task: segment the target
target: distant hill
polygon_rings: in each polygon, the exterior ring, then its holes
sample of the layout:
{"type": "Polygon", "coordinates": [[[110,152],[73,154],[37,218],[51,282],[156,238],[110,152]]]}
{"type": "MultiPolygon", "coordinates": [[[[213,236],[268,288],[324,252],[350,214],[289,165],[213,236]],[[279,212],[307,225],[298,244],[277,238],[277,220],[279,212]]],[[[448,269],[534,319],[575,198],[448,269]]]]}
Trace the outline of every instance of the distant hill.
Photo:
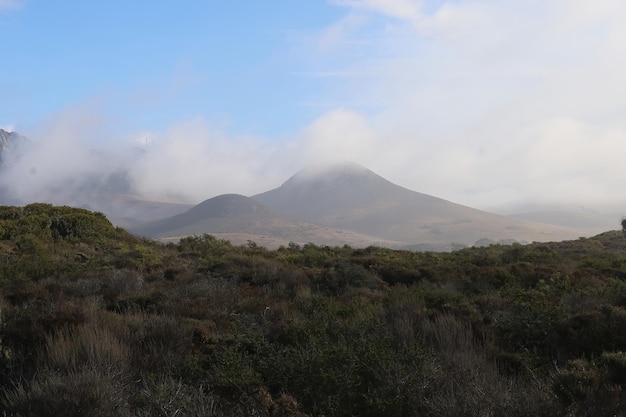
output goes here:
{"type": "Polygon", "coordinates": [[[209,199],[191,208],[183,213],[131,228],[134,232],[151,237],[161,237],[174,234],[200,234],[205,232],[199,230],[202,226],[206,228],[217,227],[219,232],[232,231],[232,227],[241,228],[241,222],[248,223],[244,220],[254,220],[268,219],[272,217],[272,210],[244,196],[235,194],[226,194],[209,199]],[[215,224],[217,220],[221,221],[219,225],[215,224]]]}
{"type": "MultiPolygon", "coordinates": [[[[207,233],[240,243],[251,239],[270,248],[291,242],[361,246],[376,245],[424,250],[450,250],[478,242],[527,241],[556,241],[590,235],[601,230],[585,228],[590,224],[594,227],[602,226],[601,219],[552,213],[521,213],[517,218],[485,212],[401,187],[357,164],[345,163],[300,171],[279,187],[252,197],[228,194],[207,200],[197,205],[172,201],[153,201],[139,196],[125,165],[115,161],[115,155],[93,151],[96,166],[111,167],[107,172],[92,171],[60,181],[50,181],[29,194],[19,192],[31,189],[20,186],[19,176],[0,176],[0,205],[23,205],[33,200],[84,208],[102,212],[117,226],[125,227],[136,233],[161,239],[207,233]],[[572,227],[578,220],[585,226],[572,227]]],[[[0,169],[4,170],[22,162],[15,152],[23,143],[32,143],[21,134],[0,130],[0,169]]],[[[142,150],[136,149],[136,157],[140,158],[142,150]]]]}
{"type": "Polygon", "coordinates": [[[588,235],[595,234],[614,229],[619,225],[619,221],[623,215],[619,213],[600,213],[586,208],[562,205],[564,206],[544,206],[530,207],[526,210],[516,212],[508,215],[508,216],[528,221],[584,230],[588,235]]]}
{"type": "Polygon", "coordinates": [[[399,243],[358,233],[341,230],[291,218],[280,213],[251,198],[235,194],[225,194],[206,200],[183,213],[159,220],[128,228],[134,233],[154,238],[169,239],[192,235],[210,234],[240,244],[250,240],[269,247],[276,247],[286,245],[290,242],[301,243],[313,242],[318,244],[366,246],[371,245],[398,246],[399,243]]]}
{"type": "Polygon", "coordinates": [[[87,195],[75,195],[74,200],[70,199],[70,205],[89,209],[105,213],[112,223],[117,226],[127,228],[172,216],[186,211],[193,207],[193,204],[177,202],[149,200],[128,194],[116,193],[103,193],[87,195]]]}
{"type": "MultiPolygon", "coordinates": [[[[0,205],[24,205],[32,200],[61,205],[83,208],[103,212],[117,226],[126,227],[171,216],[188,210],[193,204],[177,202],[148,200],[134,195],[134,187],[125,167],[119,164],[114,153],[91,151],[94,160],[104,167],[120,167],[106,172],[95,171],[72,176],[70,180],[49,183],[37,193],[24,200],[21,186],[16,180],[8,181],[2,175],[24,161],[18,159],[18,150],[23,150],[25,157],[29,149],[35,149],[36,143],[16,132],[10,132],[0,129],[0,178],[6,181],[0,181],[0,205]]],[[[131,149],[131,155],[136,158],[141,157],[142,149],[131,149]]]]}
{"type": "Polygon", "coordinates": [[[578,232],[567,228],[535,223],[478,210],[404,188],[394,184],[365,168],[354,163],[342,163],[318,169],[306,169],[293,176],[276,189],[253,196],[254,199],[282,213],[326,226],[348,230],[410,245],[427,243],[448,244],[453,242],[470,245],[481,239],[514,239],[520,241],[537,241],[560,240],[577,237],[578,232]]]}

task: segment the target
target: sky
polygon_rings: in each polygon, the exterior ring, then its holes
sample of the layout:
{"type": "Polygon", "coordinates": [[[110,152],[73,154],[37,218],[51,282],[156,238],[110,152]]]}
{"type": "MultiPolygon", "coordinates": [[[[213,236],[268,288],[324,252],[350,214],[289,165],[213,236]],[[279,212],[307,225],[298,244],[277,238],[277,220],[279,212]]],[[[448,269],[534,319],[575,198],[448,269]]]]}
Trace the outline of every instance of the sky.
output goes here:
{"type": "Polygon", "coordinates": [[[3,173],[0,182],[28,200],[39,200],[56,184],[125,169],[136,193],[145,197],[196,202],[227,192],[251,195],[276,187],[300,169],[313,164],[347,160],[361,164],[401,186],[473,207],[506,213],[529,204],[565,204],[600,209],[626,206],[623,160],[626,145],[626,2],[613,0],[274,0],[265,2],[200,0],[139,2],[58,0],[0,0],[0,128],[18,131],[38,144],[21,165],[3,173]]]}

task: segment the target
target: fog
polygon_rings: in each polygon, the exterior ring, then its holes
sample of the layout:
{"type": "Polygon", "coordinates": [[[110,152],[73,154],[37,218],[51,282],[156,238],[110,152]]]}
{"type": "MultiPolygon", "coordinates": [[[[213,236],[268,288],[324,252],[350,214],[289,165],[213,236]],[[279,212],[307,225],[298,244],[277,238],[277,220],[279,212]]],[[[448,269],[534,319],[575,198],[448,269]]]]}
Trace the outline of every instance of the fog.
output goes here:
{"type": "Polygon", "coordinates": [[[308,165],[337,160],[356,161],[401,186],[470,206],[505,212],[530,204],[565,204],[610,210],[626,204],[622,158],[626,153],[626,122],[623,117],[626,106],[626,28],[621,20],[626,14],[626,3],[609,0],[551,0],[522,2],[466,0],[429,2],[405,0],[335,0],[330,3],[344,12],[344,17],[311,35],[300,46],[310,51],[302,81],[310,77],[323,80],[326,87],[317,99],[324,104],[310,122],[282,138],[235,134],[206,115],[191,116],[159,131],[130,125],[109,116],[106,108],[77,103],[33,127],[11,126],[33,139],[33,146],[21,153],[20,162],[4,170],[0,184],[25,201],[44,200],[92,187],[94,178],[105,184],[110,176],[124,173],[125,192],[149,199],[196,202],[224,193],[256,194],[278,186],[294,173],[308,165]]]}

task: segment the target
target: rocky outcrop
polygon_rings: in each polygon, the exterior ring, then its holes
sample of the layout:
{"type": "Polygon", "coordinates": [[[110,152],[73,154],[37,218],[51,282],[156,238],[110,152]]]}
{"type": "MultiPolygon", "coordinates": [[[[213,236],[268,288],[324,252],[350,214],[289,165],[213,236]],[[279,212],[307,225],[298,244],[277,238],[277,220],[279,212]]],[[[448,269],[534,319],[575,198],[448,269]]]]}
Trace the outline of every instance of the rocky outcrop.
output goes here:
{"type": "Polygon", "coordinates": [[[5,162],[9,157],[15,150],[19,144],[26,140],[25,137],[15,132],[8,132],[0,128],[0,163],[5,162]]]}

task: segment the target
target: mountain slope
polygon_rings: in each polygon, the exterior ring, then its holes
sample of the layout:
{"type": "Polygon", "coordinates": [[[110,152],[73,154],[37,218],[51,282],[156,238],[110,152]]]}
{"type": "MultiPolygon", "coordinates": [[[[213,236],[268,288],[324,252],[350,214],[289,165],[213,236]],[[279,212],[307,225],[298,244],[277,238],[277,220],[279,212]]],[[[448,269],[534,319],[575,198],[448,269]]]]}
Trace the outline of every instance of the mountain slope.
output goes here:
{"type": "Polygon", "coordinates": [[[225,194],[206,200],[181,214],[130,228],[133,233],[155,238],[165,239],[206,233],[229,240],[237,244],[251,240],[269,247],[275,247],[288,244],[289,242],[304,243],[312,242],[317,244],[338,245],[348,244],[356,246],[380,245],[389,246],[397,246],[399,242],[391,242],[379,238],[319,225],[289,218],[251,198],[235,194],[225,194]]]}
{"type": "MultiPolygon", "coordinates": [[[[102,212],[117,226],[126,227],[159,219],[181,213],[194,205],[186,203],[148,200],[132,194],[135,190],[127,169],[119,161],[116,153],[93,150],[89,150],[90,163],[94,168],[75,172],[68,169],[64,175],[42,174],[38,180],[33,181],[38,159],[44,155],[37,143],[16,132],[10,132],[0,129],[0,205],[22,205],[35,201],[85,208],[102,212]],[[32,177],[27,181],[21,182],[25,177],[32,177]]],[[[143,150],[135,148],[131,148],[127,157],[131,159],[140,158],[143,150]]],[[[64,158],[53,158],[60,161],[59,165],[63,164],[64,158]]]]}
{"type": "Polygon", "coordinates": [[[11,158],[11,157],[15,156],[15,152],[19,146],[28,141],[27,138],[15,132],[8,132],[0,128],[0,165],[11,158]]]}
{"type": "Polygon", "coordinates": [[[394,184],[365,168],[353,163],[343,163],[320,169],[306,169],[296,174],[276,189],[253,196],[254,199],[285,214],[328,226],[339,228],[408,244],[425,243],[455,243],[471,244],[480,239],[511,239],[533,241],[559,240],[576,237],[579,233],[570,229],[534,223],[477,210],[428,195],[409,190],[394,184]]]}

